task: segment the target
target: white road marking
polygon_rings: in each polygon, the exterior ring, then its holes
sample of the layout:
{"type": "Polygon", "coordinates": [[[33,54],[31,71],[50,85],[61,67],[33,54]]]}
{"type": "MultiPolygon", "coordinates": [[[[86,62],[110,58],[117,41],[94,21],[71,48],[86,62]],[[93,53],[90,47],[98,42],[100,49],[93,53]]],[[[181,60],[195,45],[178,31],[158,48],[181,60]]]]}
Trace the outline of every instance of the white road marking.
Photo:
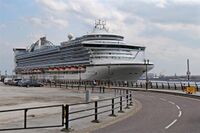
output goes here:
{"type": "Polygon", "coordinates": [[[176,106],[180,111],[180,108],[177,104],[176,106]]]}
{"type": "Polygon", "coordinates": [[[179,110],[179,114],[178,117],[181,117],[182,113],[183,112],[179,110]]]}
{"type": "Polygon", "coordinates": [[[166,99],[162,98],[160,98],[160,100],[164,101],[168,101],[166,99]]]}
{"type": "Polygon", "coordinates": [[[170,102],[168,103],[175,104],[175,103],[171,101],[167,101],[170,102]]]}
{"type": "Polygon", "coordinates": [[[174,120],[174,121],[169,124],[169,125],[164,128],[167,129],[172,126],[172,125],[176,123],[177,119],[174,120]]]}

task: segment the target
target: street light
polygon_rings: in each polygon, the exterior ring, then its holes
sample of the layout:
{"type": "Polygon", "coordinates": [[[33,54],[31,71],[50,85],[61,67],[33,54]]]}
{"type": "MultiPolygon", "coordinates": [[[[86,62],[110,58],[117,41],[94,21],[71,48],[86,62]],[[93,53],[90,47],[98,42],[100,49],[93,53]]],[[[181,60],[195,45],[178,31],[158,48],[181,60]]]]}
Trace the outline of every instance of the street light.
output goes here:
{"type": "Polygon", "coordinates": [[[146,68],[145,73],[146,71],[146,90],[148,90],[148,77],[147,66],[149,63],[149,59],[144,59],[144,63],[146,68]]]}

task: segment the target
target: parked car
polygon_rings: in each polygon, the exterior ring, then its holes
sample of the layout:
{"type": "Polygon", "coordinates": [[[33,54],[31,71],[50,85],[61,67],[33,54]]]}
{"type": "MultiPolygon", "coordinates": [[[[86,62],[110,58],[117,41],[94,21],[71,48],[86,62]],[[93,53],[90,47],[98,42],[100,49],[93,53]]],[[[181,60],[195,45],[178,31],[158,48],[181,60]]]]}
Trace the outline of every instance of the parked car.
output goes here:
{"type": "Polygon", "coordinates": [[[18,86],[19,81],[23,80],[20,78],[14,78],[16,79],[12,79],[12,81],[7,84],[11,85],[18,86]]]}
{"type": "Polygon", "coordinates": [[[34,87],[40,87],[44,85],[36,80],[30,80],[24,79],[18,82],[18,86],[27,87],[33,86],[34,87]]]}
{"type": "Polygon", "coordinates": [[[12,82],[12,78],[5,78],[4,80],[4,84],[7,85],[12,82]]]}

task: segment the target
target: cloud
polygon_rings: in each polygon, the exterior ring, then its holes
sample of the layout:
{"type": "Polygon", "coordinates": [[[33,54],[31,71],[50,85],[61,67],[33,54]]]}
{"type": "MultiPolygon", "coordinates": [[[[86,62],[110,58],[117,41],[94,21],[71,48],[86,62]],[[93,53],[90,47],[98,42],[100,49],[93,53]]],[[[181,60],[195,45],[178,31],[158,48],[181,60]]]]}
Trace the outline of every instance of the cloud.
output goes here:
{"type": "Polygon", "coordinates": [[[161,8],[165,8],[167,4],[168,4],[166,0],[158,0],[156,4],[156,6],[161,8]]]}
{"type": "Polygon", "coordinates": [[[0,22],[0,29],[5,29],[7,27],[6,24],[1,24],[0,22]]]}
{"type": "Polygon", "coordinates": [[[67,6],[68,7],[66,3],[64,1],[60,0],[36,0],[37,3],[41,4],[41,5],[46,7],[50,9],[50,10],[61,11],[61,12],[67,10],[67,6]]]}
{"type": "Polygon", "coordinates": [[[66,20],[55,18],[52,16],[51,17],[43,18],[33,17],[29,17],[25,19],[27,21],[36,26],[40,27],[49,28],[53,26],[53,27],[57,27],[61,29],[64,28],[66,28],[68,25],[68,21],[66,20]]]}

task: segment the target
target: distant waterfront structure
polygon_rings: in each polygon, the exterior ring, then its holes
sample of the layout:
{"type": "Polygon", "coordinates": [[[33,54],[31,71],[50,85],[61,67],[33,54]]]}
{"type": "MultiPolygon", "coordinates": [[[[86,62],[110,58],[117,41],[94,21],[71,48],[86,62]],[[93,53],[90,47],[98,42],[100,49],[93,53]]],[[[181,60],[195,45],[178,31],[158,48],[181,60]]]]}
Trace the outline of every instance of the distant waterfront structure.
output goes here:
{"type": "Polygon", "coordinates": [[[106,27],[106,22],[101,20],[96,20],[94,28],[92,32],[82,36],[76,38],[70,33],[67,41],[61,42],[61,45],[56,46],[45,38],[44,36],[30,46],[28,49],[20,48],[14,48],[13,50],[15,54],[15,73],[19,76],[23,78],[29,79],[50,80],[107,80],[117,81],[115,80],[124,81],[136,81],[144,73],[152,69],[154,65],[149,60],[148,64],[144,64],[142,56],[145,50],[145,47],[131,44],[124,41],[124,37],[120,35],[112,33],[109,33],[106,27]]]}
{"type": "Polygon", "coordinates": [[[191,74],[189,64],[189,59],[187,59],[187,73],[186,71],[188,82],[190,80],[190,76],[191,74]]]}

